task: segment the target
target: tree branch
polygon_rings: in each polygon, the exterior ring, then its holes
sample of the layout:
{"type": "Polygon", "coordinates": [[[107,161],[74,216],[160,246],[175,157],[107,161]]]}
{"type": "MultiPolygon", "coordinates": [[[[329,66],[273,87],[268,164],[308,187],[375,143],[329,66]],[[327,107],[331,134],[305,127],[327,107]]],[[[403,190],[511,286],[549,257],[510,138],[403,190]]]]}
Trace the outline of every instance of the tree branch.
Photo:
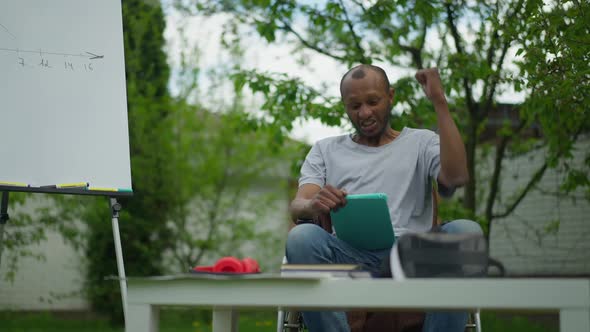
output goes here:
{"type": "Polygon", "coordinates": [[[338,56],[318,47],[318,46],[312,44],[305,39],[288,24],[288,23],[281,19],[280,21],[284,26],[278,26],[278,28],[284,31],[291,33],[306,47],[326,56],[330,57],[339,61],[345,62],[346,60],[343,56],[338,56]]]}
{"type": "MultiPolygon", "coordinates": [[[[422,57],[421,53],[425,43],[425,33],[420,44],[419,48],[402,44],[397,41],[393,41],[400,49],[404,51],[409,53],[411,57],[413,62],[417,69],[423,69],[423,64],[422,57]]],[[[380,31],[381,35],[385,38],[387,38],[386,34],[393,34],[392,27],[385,27],[381,26],[380,31]]],[[[396,65],[402,65],[391,59],[389,61],[396,65]]],[[[426,31],[426,25],[423,30],[426,31]]]]}
{"type": "MultiPolygon", "coordinates": [[[[491,81],[488,94],[483,96],[487,99],[485,101],[485,105],[482,112],[482,117],[486,117],[489,113],[491,109],[495,93],[496,88],[500,78],[499,72],[501,67],[503,66],[503,62],[506,54],[509,47],[513,40],[506,40],[503,46],[502,53],[498,61],[497,67],[497,71],[490,76],[491,81]]],[[[486,88],[485,85],[483,90],[484,94],[486,93],[486,88]]]]}
{"type": "Polygon", "coordinates": [[[366,63],[369,61],[368,60],[365,55],[365,51],[361,45],[360,43],[360,39],[356,32],[355,33],[354,27],[351,20],[350,19],[346,8],[342,0],[338,0],[343,10],[344,15],[346,20],[345,22],[349,29],[352,35],[353,41],[354,39],[355,46],[359,54],[359,59],[361,63],[366,63]]]}
{"type": "MultiPolygon", "coordinates": [[[[186,210],[184,205],[179,204],[177,210],[177,215],[174,223],[176,226],[178,234],[176,235],[183,241],[179,241],[181,244],[186,243],[190,240],[190,236],[186,235],[190,233],[187,231],[187,215],[186,210]]],[[[191,259],[191,250],[189,247],[189,252],[186,254],[182,252],[182,248],[178,249],[177,245],[176,249],[172,250],[173,257],[178,263],[180,268],[184,270],[189,266],[189,267],[194,263],[191,259]]]]}
{"type": "Polygon", "coordinates": [[[423,63],[421,54],[421,50],[414,47],[399,44],[399,46],[402,50],[407,52],[410,53],[413,62],[417,69],[423,69],[423,63]]]}
{"type": "MultiPolygon", "coordinates": [[[[212,206],[209,207],[208,218],[209,229],[206,238],[206,242],[210,242],[216,230],[216,226],[219,224],[218,219],[219,214],[219,207],[221,203],[221,198],[226,187],[229,179],[229,169],[225,168],[222,178],[216,183],[216,190],[213,201],[212,206]]],[[[206,250],[206,248],[198,248],[200,249],[195,259],[195,264],[199,262],[206,250]]],[[[224,152],[228,160],[231,154],[230,150],[227,146],[224,152]]]]}
{"type": "MultiPolygon", "coordinates": [[[[490,46],[487,52],[486,58],[486,62],[489,68],[492,69],[493,65],[494,56],[496,49],[496,43],[499,39],[499,35],[497,29],[493,32],[490,42],[490,46]]],[[[486,89],[484,86],[484,91],[486,91],[486,89]]]]}
{"type": "MultiPolygon", "coordinates": [[[[499,184],[502,167],[502,162],[504,158],[507,145],[512,138],[508,136],[504,136],[496,147],[496,154],[494,162],[494,169],[492,177],[490,180],[490,192],[487,199],[485,213],[486,220],[490,221],[492,217],[493,209],[499,188],[499,184]]],[[[515,131],[514,135],[519,135],[525,125],[525,121],[521,121],[518,127],[515,131]]],[[[491,222],[489,226],[491,229],[491,222]]]]}
{"type": "Polygon", "coordinates": [[[492,211],[499,187],[499,181],[502,168],[501,164],[504,157],[508,141],[508,137],[503,137],[500,142],[496,147],[496,155],[494,161],[494,169],[492,177],[490,180],[490,192],[487,199],[485,211],[486,220],[489,221],[492,214],[492,211]]]}
{"type": "MultiPolygon", "coordinates": [[[[441,37],[440,39],[444,41],[446,39],[448,32],[448,30],[446,29],[439,28],[437,32],[441,35],[441,37]]],[[[435,62],[438,68],[439,66],[440,68],[442,61],[444,52],[441,48],[441,50],[438,54],[438,56],[435,62]]]]}
{"type": "Polygon", "coordinates": [[[419,38],[418,47],[409,46],[405,45],[399,44],[399,47],[410,54],[415,65],[418,70],[422,69],[424,68],[423,64],[422,51],[424,47],[427,30],[426,21],[422,28],[422,33],[419,38]]]}
{"type": "MultiPolygon", "coordinates": [[[[493,214],[489,220],[491,222],[492,219],[499,218],[503,218],[507,216],[512,213],[524,198],[529,191],[540,181],[544,174],[548,166],[548,161],[546,160],[542,166],[536,171],[529,181],[525,188],[516,199],[504,212],[497,214],[493,214]]],[[[572,144],[576,142],[579,135],[583,130],[583,126],[581,126],[572,137],[572,144]]],[[[565,151],[561,150],[556,156],[556,158],[560,158],[565,151]]]]}
{"type": "Polygon", "coordinates": [[[465,54],[462,44],[460,35],[456,26],[453,8],[451,8],[451,4],[449,0],[445,4],[446,11],[447,15],[447,21],[452,34],[456,49],[459,54],[465,54]]]}
{"type": "Polygon", "coordinates": [[[527,194],[540,180],[543,176],[548,166],[548,162],[546,160],[541,167],[536,171],[529,181],[525,188],[516,199],[504,212],[497,214],[492,214],[492,219],[503,218],[507,216],[512,213],[524,198],[527,194]]]}
{"type": "Polygon", "coordinates": [[[418,44],[418,49],[423,50],[426,40],[426,36],[428,27],[426,21],[424,20],[422,28],[422,33],[420,37],[420,40],[418,44]]]}
{"type": "Polygon", "coordinates": [[[367,10],[363,3],[360,1],[355,0],[351,0],[353,3],[360,7],[364,15],[365,14],[367,13],[367,10]]]}
{"type": "MultiPolygon", "coordinates": [[[[463,55],[465,54],[461,41],[461,38],[455,23],[454,12],[450,1],[446,1],[445,6],[447,14],[447,20],[451,34],[455,43],[455,46],[458,54],[463,55]]],[[[477,111],[474,106],[471,87],[469,80],[467,76],[463,75],[463,85],[465,92],[465,97],[468,109],[470,113],[474,116],[478,114],[472,114],[477,111]]]]}
{"type": "MultiPolygon", "coordinates": [[[[496,42],[497,42],[499,38],[498,27],[495,27],[494,30],[491,35],[489,48],[487,53],[486,60],[488,67],[492,68],[493,63],[493,58],[496,48],[496,42]]],[[[496,15],[498,15],[500,11],[499,6],[499,2],[496,2],[496,15]]],[[[485,92],[485,87],[484,90],[485,92]]]]}
{"type": "MultiPolygon", "coordinates": [[[[512,35],[507,37],[505,33],[503,36],[504,41],[501,54],[496,65],[496,72],[489,76],[491,82],[487,81],[484,85],[483,92],[485,99],[485,105],[482,112],[482,117],[486,117],[490,112],[497,85],[500,78],[499,73],[502,67],[508,50],[513,40],[512,35]]],[[[488,50],[486,61],[490,69],[492,70],[495,50],[495,43],[499,38],[499,34],[497,28],[496,28],[493,33],[490,43],[490,47],[488,50]]],[[[510,22],[514,20],[517,14],[521,9],[523,4],[523,0],[520,0],[514,8],[514,11],[504,20],[510,22]]]]}

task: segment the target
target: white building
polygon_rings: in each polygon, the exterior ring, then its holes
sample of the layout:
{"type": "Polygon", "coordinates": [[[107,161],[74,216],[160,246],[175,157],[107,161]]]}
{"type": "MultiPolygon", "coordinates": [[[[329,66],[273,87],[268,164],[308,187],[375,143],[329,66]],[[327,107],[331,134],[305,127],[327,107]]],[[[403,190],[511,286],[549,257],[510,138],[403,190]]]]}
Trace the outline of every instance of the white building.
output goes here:
{"type": "MultiPolygon", "coordinates": [[[[584,190],[579,190],[565,198],[560,186],[565,176],[562,166],[555,169],[547,169],[540,183],[531,190],[512,214],[505,218],[495,220],[492,229],[490,245],[491,255],[501,260],[509,273],[523,275],[590,275],[590,204],[584,190]]],[[[538,168],[544,163],[544,151],[540,150],[506,161],[500,188],[502,203],[507,204],[512,201],[511,197],[520,191],[538,168]]],[[[590,147],[590,137],[585,137],[575,147],[574,153],[575,159],[574,164],[579,167],[583,165],[585,157],[590,147]]],[[[494,212],[499,213],[505,208],[498,203],[494,212]]]]}

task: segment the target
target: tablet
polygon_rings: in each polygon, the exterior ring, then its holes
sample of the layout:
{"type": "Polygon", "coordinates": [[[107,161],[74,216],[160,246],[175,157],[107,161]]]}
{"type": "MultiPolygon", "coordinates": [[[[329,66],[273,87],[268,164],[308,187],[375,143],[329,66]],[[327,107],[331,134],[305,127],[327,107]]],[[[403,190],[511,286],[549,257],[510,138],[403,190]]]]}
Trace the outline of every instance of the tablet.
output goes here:
{"type": "Polygon", "coordinates": [[[374,193],[372,194],[352,194],[346,196],[347,204],[342,208],[335,212],[331,211],[331,220],[337,237],[348,243],[357,249],[374,250],[392,248],[395,238],[387,203],[387,195],[383,193],[374,193]]]}

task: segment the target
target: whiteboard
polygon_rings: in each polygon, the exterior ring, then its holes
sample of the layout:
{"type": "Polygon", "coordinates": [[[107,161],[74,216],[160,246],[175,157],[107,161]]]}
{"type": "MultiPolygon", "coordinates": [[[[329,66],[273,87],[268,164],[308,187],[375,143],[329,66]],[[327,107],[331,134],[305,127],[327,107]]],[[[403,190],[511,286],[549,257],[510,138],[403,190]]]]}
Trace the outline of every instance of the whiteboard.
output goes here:
{"type": "Polygon", "coordinates": [[[131,179],[121,6],[120,0],[1,0],[0,5],[0,182],[20,182],[34,187],[86,181],[91,187],[132,189],[131,179]]]}

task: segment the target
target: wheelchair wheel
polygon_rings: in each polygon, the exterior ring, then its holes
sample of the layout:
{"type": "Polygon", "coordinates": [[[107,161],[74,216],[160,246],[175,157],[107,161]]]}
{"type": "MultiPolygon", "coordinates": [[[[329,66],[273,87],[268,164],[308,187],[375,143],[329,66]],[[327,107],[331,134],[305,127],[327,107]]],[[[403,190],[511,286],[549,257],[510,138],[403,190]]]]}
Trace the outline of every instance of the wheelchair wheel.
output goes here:
{"type": "Polygon", "coordinates": [[[283,326],[283,331],[286,332],[302,332],[306,331],[306,329],[303,322],[303,318],[300,312],[294,311],[288,311],[286,312],[285,313],[285,318],[283,326]]]}
{"type": "Polygon", "coordinates": [[[465,330],[465,332],[482,332],[481,327],[480,314],[479,310],[476,311],[469,314],[468,321],[465,330]]]}

